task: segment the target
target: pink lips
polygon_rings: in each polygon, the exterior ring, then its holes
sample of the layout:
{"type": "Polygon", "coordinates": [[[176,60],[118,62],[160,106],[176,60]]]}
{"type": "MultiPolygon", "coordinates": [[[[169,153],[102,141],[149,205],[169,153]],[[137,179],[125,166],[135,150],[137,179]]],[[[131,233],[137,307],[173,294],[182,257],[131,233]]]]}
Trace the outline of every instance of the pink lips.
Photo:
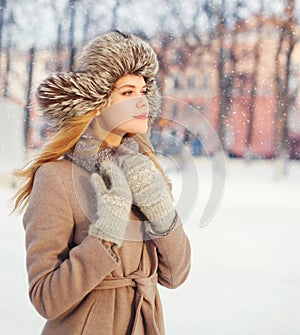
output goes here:
{"type": "Polygon", "coordinates": [[[133,118],[140,119],[147,119],[148,115],[148,113],[144,113],[142,114],[138,114],[140,115],[133,116],[133,118]]]}

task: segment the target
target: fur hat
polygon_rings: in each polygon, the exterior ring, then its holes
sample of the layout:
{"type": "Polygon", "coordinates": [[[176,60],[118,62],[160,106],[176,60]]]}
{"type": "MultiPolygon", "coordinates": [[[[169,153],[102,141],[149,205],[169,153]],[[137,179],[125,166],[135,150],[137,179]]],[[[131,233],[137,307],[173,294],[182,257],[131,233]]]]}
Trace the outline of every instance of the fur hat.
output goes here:
{"type": "Polygon", "coordinates": [[[56,73],[42,82],[39,86],[36,94],[38,103],[44,115],[55,128],[60,128],[65,124],[66,120],[78,115],[82,115],[99,108],[103,108],[108,101],[114,87],[115,82],[124,75],[131,74],[143,76],[147,86],[147,97],[150,105],[149,118],[151,124],[155,118],[160,108],[160,96],[155,79],[158,69],[158,63],[156,54],[149,44],[137,36],[113,31],[95,38],[83,49],[78,61],[79,65],[77,72],[61,73],[56,73]]]}

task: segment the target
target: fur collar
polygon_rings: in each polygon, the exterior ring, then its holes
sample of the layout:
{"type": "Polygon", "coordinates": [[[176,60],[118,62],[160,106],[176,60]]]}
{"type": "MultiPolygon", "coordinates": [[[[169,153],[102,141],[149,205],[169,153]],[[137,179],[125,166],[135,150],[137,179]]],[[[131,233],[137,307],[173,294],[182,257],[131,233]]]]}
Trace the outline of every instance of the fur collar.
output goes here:
{"type": "Polygon", "coordinates": [[[117,165],[121,166],[124,159],[134,152],[139,153],[140,149],[138,144],[134,138],[125,136],[122,140],[120,147],[107,146],[101,149],[102,143],[92,132],[88,130],[81,137],[77,143],[74,148],[65,154],[64,158],[68,159],[90,173],[99,173],[101,164],[105,160],[110,160],[114,161],[117,165]]]}

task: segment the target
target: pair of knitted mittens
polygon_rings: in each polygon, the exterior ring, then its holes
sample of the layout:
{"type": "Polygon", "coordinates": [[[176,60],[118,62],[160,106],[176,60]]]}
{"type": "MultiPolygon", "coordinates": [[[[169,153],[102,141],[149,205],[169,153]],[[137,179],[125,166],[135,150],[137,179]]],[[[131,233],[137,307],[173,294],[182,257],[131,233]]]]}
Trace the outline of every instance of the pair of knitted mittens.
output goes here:
{"type": "Polygon", "coordinates": [[[90,226],[89,234],[96,237],[113,242],[119,247],[122,243],[129,220],[131,209],[131,205],[134,204],[138,207],[148,220],[145,224],[145,231],[153,235],[166,235],[173,227],[176,217],[176,213],[172,202],[172,198],[166,182],[162,174],[156,167],[150,158],[140,153],[138,144],[134,139],[130,138],[121,144],[116,153],[113,161],[104,161],[101,166],[99,174],[93,174],[91,180],[97,195],[98,205],[98,218],[96,222],[90,226]]]}

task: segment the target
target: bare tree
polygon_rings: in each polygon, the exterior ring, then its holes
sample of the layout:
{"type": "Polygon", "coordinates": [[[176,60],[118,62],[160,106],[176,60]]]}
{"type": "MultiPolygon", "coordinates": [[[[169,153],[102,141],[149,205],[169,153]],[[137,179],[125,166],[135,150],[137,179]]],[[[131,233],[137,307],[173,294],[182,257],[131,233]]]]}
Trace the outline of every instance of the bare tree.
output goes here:
{"type": "Polygon", "coordinates": [[[58,72],[62,71],[64,67],[63,62],[64,47],[63,36],[63,29],[64,17],[66,16],[67,12],[67,5],[61,12],[58,8],[57,5],[57,1],[53,0],[51,2],[52,9],[55,15],[54,16],[56,20],[56,32],[55,53],[55,71],[59,71],[58,72]]]}
{"type": "MultiPolygon", "coordinates": [[[[187,68],[191,66],[191,57],[196,50],[199,56],[198,61],[200,61],[200,51],[202,42],[198,27],[201,11],[201,3],[198,1],[194,1],[189,3],[192,9],[191,13],[193,14],[189,23],[185,22],[182,16],[182,12],[181,3],[169,0],[165,0],[164,4],[167,11],[160,18],[161,26],[163,26],[164,22],[173,20],[172,30],[163,29],[159,34],[157,39],[153,41],[155,46],[156,52],[158,56],[160,66],[159,77],[159,83],[163,94],[166,94],[165,79],[169,77],[173,77],[174,90],[186,90],[186,83],[182,85],[181,81],[185,75],[187,68]],[[177,70],[176,78],[172,70],[175,66],[177,70]]],[[[164,122],[163,123],[168,124],[168,122],[164,122]]],[[[157,121],[161,124],[160,120],[157,121]]],[[[192,104],[192,98],[190,102],[192,104]]]]}
{"type": "Polygon", "coordinates": [[[27,87],[26,92],[27,90],[26,99],[26,104],[24,110],[24,138],[25,148],[28,148],[29,142],[29,138],[31,126],[31,111],[30,106],[31,96],[31,92],[33,76],[35,57],[35,47],[33,46],[29,49],[28,54],[28,76],[27,87]]]}
{"type": "Polygon", "coordinates": [[[9,18],[7,24],[6,23],[7,29],[7,38],[5,51],[6,55],[6,61],[5,72],[3,76],[3,81],[4,79],[3,86],[3,95],[5,99],[8,95],[9,79],[9,75],[11,68],[11,56],[12,38],[12,31],[13,27],[15,24],[14,15],[12,11],[10,11],[9,18]]]}
{"type": "Polygon", "coordinates": [[[277,106],[275,124],[275,133],[276,155],[278,159],[277,171],[276,171],[275,176],[280,178],[286,174],[287,170],[288,148],[288,116],[291,103],[290,88],[289,86],[291,74],[291,58],[296,42],[295,27],[296,29],[295,10],[295,0],[286,0],[286,6],[282,22],[279,28],[279,38],[275,60],[275,86],[277,102],[277,106]]]}
{"type": "Polygon", "coordinates": [[[93,21],[92,16],[93,11],[94,9],[94,5],[93,0],[87,0],[85,4],[84,18],[83,29],[83,43],[86,43],[89,37],[90,32],[90,28],[93,21]]]}
{"type": "Polygon", "coordinates": [[[75,24],[76,7],[75,5],[78,0],[69,0],[69,13],[70,17],[69,32],[68,42],[69,58],[69,70],[72,71],[74,62],[75,56],[76,51],[74,38],[75,24]]]}
{"type": "Polygon", "coordinates": [[[2,37],[4,22],[4,15],[7,3],[7,0],[0,0],[0,53],[1,55],[2,47],[2,37]]]}
{"type": "MultiPolygon", "coordinates": [[[[5,9],[6,11],[7,0],[0,0],[0,75],[2,71],[2,61],[3,43],[3,35],[4,19],[5,9]]],[[[3,94],[2,91],[1,93],[3,94]]]]}
{"type": "Polygon", "coordinates": [[[228,116],[232,102],[232,93],[236,67],[237,59],[234,52],[236,41],[235,31],[233,30],[229,31],[226,25],[226,4],[225,0],[222,0],[221,7],[219,13],[218,31],[219,49],[219,53],[217,62],[218,82],[219,109],[218,114],[217,130],[219,138],[223,148],[226,149],[226,129],[228,116]]]}
{"type": "Polygon", "coordinates": [[[257,97],[258,79],[259,69],[261,57],[261,49],[262,37],[261,32],[263,25],[263,17],[264,9],[263,0],[261,2],[261,7],[260,12],[257,16],[256,23],[257,21],[256,30],[256,40],[253,51],[253,64],[251,78],[250,98],[250,102],[248,106],[248,116],[246,142],[247,147],[244,153],[244,158],[249,159],[253,156],[252,143],[253,139],[254,123],[254,115],[256,104],[257,97]]]}

